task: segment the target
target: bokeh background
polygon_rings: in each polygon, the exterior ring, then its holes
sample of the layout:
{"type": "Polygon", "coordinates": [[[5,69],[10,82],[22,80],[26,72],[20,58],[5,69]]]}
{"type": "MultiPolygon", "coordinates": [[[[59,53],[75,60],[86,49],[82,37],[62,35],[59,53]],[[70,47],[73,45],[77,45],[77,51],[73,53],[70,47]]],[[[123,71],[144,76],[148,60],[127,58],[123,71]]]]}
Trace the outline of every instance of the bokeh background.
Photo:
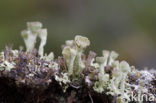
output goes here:
{"type": "Polygon", "coordinates": [[[87,36],[91,41],[91,46],[87,49],[97,52],[98,55],[101,55],[101,51],[104,49],[117,51],[120,55],[120,59],[123,59],[127,61],[132,65],[134,65],[138,68],[143,68],[147,67],[152,68],[156,68],[156,0],[0,0],[0,50],[4,49],[5,45],[9,44],[13,44],[13,47],[17,49],[22,45],[24,46],[24,42],[20,35],[21,30],[26,29],[26,21],[40,21],[43,23],[44,27],[48,29],[48,40],[47,44],[45,48],[47,53],[54,51],[56,56],[61,55],[61,45],[64,44],[64,40],[73,39],[76,34],[87,36]]]}

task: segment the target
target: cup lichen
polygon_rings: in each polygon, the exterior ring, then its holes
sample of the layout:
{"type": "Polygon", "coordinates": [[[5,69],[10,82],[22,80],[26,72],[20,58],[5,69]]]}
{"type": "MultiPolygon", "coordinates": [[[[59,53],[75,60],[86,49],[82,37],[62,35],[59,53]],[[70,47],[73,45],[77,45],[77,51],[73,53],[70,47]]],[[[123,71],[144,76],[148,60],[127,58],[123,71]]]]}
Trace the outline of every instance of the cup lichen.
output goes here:
{"type": "Polygon", "coordinates": [[[89,42],[88,38],[81,36],[80,37],[79,35],[75,37],[75,40],[70,40],[66,41],[66,45],[63,49],[62,53],[65,60],[67,64],[68,70],[68,76],[72,76],[71,75],[73,76],[73,80],[77,78],[77,76],[79,76],[85,67],[85,65],[82,60],[82,55],[85,49],[90,45],[90,40],[89,42]]]}
{"type": "Polygon", "coordinates": [[[37,37],[39,37],[41,41],[40,44],[38,52],[41,57],[45,56],[44,55],[44,46],[46,45],[47,37],[48,33],[47,35],[47,29],[42,29],[42,23],[38,22],[28,22],[27,25],[27,29],[22,31],[21,34],[24,40],[26,47],[27,52],[31,52],[35,47],[37,37]]]}
{"type": "MultiPolygon", "coordinates": [[[[95,53],[90,52],[90,57],[86,58],[84,52],[86,48],[91,44],[88,38],[83,36],[77,35],[74,40],[68,40],[66,41],[62,51],[62,57],[55,59],[54,57],[54,53],[52,52],[48,55],[44,53],[44,46],[46,45],[47,37],[47,29],[42,29],[42,23],[38,22],[27,22],[27,29],[21,32],[21,34],[24,40],[26,47],[26,53],[21,50],[12,50],[11,48],[7,48],[2,52],[0,52],[0,76],[4,75],[11,76],[13,79],[14,77],[17,84],[23,83],[27,84],[36,85],[34,86],[41,84],[45,86],[50,84],[53,79],[62,87],[65,93],[69,86],[78,90],[81,86],[90,91],[88,93],[93,91],[93,93],[104,94],[108,96],[116,97],[115,102],[118,103],[127,103],[131,102],[131,97],[130,99],[131,92],[135,92],[136,96],[140,98],[142,94],[146,94],[151,95],[155,98],[155,90],[153,84],[154,79],[155,81],[155,75],[150,72],[143,70],[136,70],[134,66],[130,66],[126,61],[121,61],[117,60],[119,54],[114,51],[102,50],[102,57],[96,57],[95,53]],[[41,39],[39,50],[35,51],[35,47],[37,36],[41,39]],[[14,72],[14,75],[10,74],[14,72]],[[75,86],[77,84],[80,86],[75,86]]],[[[139,103],[143,103],[143,100],[139,102],[139,103]]],[[[89,95],[90,99],[91,97],[90,93],[89,95]]]]}

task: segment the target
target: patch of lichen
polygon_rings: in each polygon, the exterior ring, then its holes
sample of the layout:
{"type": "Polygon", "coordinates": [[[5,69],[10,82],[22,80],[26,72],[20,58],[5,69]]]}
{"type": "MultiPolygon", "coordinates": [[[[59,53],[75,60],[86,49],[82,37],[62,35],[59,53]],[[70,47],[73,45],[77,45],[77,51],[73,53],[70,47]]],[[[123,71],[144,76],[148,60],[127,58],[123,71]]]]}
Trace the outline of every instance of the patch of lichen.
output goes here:
{"type": "MultiPolygon", "coordinates": [[[[93,102],[95,100],[99,100],[97,99],[99,96],[102,102],[109,102],[113,101],[117,103],[126,103],[131,102],[131,93],[134,92],[136,96],[140,96],[142,94],[146,94],[154,96],[154,100],[155,98],[156,84],[155,79],[156,75],[155,71],[150,72],[145,70],[140,71],[136,70],[134,66],[130,66],[126,61],[121,61],[117,60],[118,55],[115,51],[111,51],[103,50],[102,52],[102,56],[96,57],[95,53],[91,51],[88,56],[84,54],[85,49],[91,44],[88,38],[83,36],[77,35],[74,40],[67,40],[63,46],[62,56],[55,58],[53,52],[48,55],[44,53],[44,46],[46,45],[47,35],[47,30],[42,28],[42,24],[39,22],[27,22],[27,29],[21,33],[25,43],[26,47],[26,51],[20,50],[12,50],[12,48],[8,47],[0,53],[0,78],[12,78],[17,86],[18,87],[23,86],[28,86],[32,88],[39,88],[43,90],[41,94],[47,95],[46,94],[44,90],[48,91],[48,94],[53,96],[47,98],[53,98],[58,99],[62,98],[61,100],[68,103],[71,103],[80,99],[88,99],[86,100],[81,100],[87,102],[89,97],[89,101],[93,102]],[[41,38],[41,42],[38,50],[35,49],[35,46],[37,37],[41,38]],[[59,88],[60,91],[56,97],[55,97],[53,93],[57,94],[57,91],[51,91],[52,88],[55,89],[59,88]]],[[[141,103],[144,101],[139,101],[141,103]]]]}

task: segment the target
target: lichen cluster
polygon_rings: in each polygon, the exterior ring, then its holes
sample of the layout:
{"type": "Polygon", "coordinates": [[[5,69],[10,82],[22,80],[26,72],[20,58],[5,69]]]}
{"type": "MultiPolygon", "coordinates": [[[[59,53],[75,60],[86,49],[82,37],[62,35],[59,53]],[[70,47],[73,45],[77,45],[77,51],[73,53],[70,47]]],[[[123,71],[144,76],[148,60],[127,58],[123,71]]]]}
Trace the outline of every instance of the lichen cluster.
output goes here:
{"type": "MultiPolygon", "coordinates": [[[[6,49],[0,53],[0,77],[6,77],[13,78],[18,86],[22,84],[22,85],[26,85],[34,87],[40,87],[45,88],[49,86],[53,81],[51,80],[55,79],[65,93],[67,89],[71,87],[77,89],[85,85],[88,91],[92,91],[99,94],[104,94],[108,96],[115,97],[116,103],[126,103],[131,102],[131,94],[133,91],[137,98],[143,94],[152,95],[155,101],[156,82],[155,77],[156,77],[156,73],[143,70],[142,71],[136,70],[134,66],[130,66],[126,61],[121,61],[117,60],[119,55],[115,51],[111,51],[103,50],[102,55],[97,57],[95,53],[91,51],[88,56],[84,54],[85,49],[91,44],[88,38],[83,36],[77,35],[74,40],[67,40],[63,46],[62,55],[61,57],[55,58],[53,52],[48,55],[44,53],[44,46],[46,45],[47,35],[47,29],[42,29],[42,24],[39,22],[27,22],[27,29],[21,33],[25,43],[26,47],[26,51],[22,50],[13,50],[9,47],[6,47],[6,49]],[[35,49],[35,46],[37,37],[41,38],[41,42],[38,50],[35,49]]],[[[141,103],[145,100],[141,100],[140,103],[141,103]]],[[[90,94],[89,96],[93,102],[90,94]]],[[[138,102],[136,100],[132,102],[138,102]]]]}

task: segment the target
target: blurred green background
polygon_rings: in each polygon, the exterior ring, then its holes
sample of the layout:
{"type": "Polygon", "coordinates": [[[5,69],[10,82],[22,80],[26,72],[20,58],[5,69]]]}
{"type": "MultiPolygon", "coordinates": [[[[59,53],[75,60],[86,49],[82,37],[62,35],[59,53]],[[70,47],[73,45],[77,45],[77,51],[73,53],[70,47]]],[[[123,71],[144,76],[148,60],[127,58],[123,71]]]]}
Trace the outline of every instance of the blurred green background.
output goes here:
{"type": "Polygon", "coordinates": [[[48,29],[48,40],[47,44],[45,48],[47,53],[54,51],[56,56],[61,55],[61,45],[64,44],[64,40],[73,39],[76,34],[87,36],[91,41],[91,45],[88,50],[92,50],[98,53],[98,55],[101,55],[101,51],[104,49],[117,51],[120,55],[120,59],[126,60],[132,64],[139,68],[149,67],[150,68],[156,68],[156,0],[0,0],[0,50],[4,49],[5,45],[9,44],[13,44],[15,48],[19,48],[20,45],[24,46],[24,42],[20,35],[21,30],[26,29],[26,21],[40,21],[43,23],[44,27],[48,29]]]}

